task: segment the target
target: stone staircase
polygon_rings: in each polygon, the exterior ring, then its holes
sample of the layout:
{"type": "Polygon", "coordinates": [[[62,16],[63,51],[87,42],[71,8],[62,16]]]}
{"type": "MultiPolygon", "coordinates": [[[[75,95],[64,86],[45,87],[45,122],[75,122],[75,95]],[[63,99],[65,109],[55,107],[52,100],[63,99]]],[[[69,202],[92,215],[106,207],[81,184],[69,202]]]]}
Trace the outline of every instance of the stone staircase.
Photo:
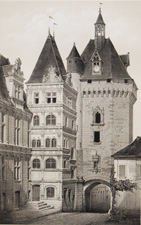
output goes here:
{"type": "Polygon", "coordinates": [[[42,201],[40,202],[28,202],[26,205],[26,210],[31,211],[43,211],[51,209],[54,209],[54,206],[48,205],[46,202],[42,201]]]}

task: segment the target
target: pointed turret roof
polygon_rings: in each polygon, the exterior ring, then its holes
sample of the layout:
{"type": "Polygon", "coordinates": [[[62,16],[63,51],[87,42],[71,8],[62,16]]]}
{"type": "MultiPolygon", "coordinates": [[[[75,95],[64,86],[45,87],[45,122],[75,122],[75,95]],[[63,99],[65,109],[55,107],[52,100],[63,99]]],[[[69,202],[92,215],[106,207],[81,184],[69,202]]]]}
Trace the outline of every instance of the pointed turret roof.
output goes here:
{"type": "Polygon", "coordinates": [[[67,74],[61,57],[54,38],[50,33],[49,35],[42,50],[37,62],[30,78],[27,83],[42,83],[43,77],[48,75],[49,74],[49,70],[51,67],[55,68],[56,73],[59,77],[60,75],[62,79],[64,79],[63,76],[63,75],[67,74]]]}
{"type": "Polygon", "coordinates": [[[68,57],[67,56],[67,60],[69,58],[75,58],[73,57],[81,58],[79,53],[78,52],[77,47],[76,49],[75,42],[73,46],[73,47],[68,57]]]}
{"type": "Polygon", "coordinates": [[[105,25],[101,12],[101,8],[99,11],[99,14],[97,20],[95,24],[104,24],[105,25]]]}

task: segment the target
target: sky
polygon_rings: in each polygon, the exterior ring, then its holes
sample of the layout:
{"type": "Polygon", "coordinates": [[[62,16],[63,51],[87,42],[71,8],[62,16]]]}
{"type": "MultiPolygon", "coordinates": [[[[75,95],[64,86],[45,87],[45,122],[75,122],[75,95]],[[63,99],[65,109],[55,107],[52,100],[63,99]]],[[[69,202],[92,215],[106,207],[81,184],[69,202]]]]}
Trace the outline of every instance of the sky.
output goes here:
{"type": "MultiPolygon", "coordinates": [[[[75,43],[80,54],[82,53],[90,39],[94,39],[94,24],[98,16],[99,6],[100,6],[99,1],[31,1],[0,1],[0,54],[8,58],[13,65],[18,57],[22,60],[22,70],[24,74],[25,82],[28,80],[33,70],[48,35],[48,28],[50,24],[51,35],[55,30],[55,39],[66,68],[66,59],[75,43]],[[50,15],[54,19],[49,19],[50,15]],[[53,26],[54,22],[58,25],[53,26]]],[[[101,4],[103,18],[106,25],[106,38],[110,37],[110,38],[116,49],[119,55],[130,53],[130,67],[127,68],[130,75],[134,80],[138,88],[138,96],[137,101],[134,106],[134,123],[133,136],[134,140],[137,136],[141,136],[141,127],[140,129],[141,121],[141,78],[140,69],[141,61],[140,63],[141,47],[141,1],[102,1],[102,6],[101,4]]]]}

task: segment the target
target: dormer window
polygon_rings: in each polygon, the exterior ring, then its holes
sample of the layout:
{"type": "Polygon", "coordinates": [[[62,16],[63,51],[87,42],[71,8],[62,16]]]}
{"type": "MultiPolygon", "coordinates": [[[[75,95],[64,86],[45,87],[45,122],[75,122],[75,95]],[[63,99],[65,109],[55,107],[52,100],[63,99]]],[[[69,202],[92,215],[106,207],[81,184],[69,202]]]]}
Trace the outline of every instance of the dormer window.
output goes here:
{"type": "Polygon", "coordinates": [[[97,50],[95,50],[92,57],[91,62],[92,60],[92,73],[93,75],[97,75],[98,73],[98,75],[101,74],[101,59],[99,55],[97,50]]]}

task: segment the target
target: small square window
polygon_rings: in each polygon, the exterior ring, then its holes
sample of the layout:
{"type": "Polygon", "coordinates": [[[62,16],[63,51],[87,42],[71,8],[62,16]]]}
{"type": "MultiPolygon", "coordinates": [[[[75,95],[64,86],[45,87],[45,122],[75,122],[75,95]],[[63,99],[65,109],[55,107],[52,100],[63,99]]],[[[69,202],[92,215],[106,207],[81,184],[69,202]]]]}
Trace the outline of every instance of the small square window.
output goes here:
{"type": "Polygon", "coordinates": [[[92,80],[88,80],[87,83],[92,83],[92,80]]]}
{"type": "Polygon", "coordinates": [[[128,83],[128,80],[126,79],[123,81],[126,83],[128,83]]]}
{"type": "Polygon", "coordinates": [[[98,142],[96,143],[100,142],[100,132],[99,131],[95,131],[94,134],[94,142],[98,142]]]}
{"type": "Polygon", "coordinates": [[[111,79],[107,79],[107,83],[110,83],[111,81],[111,79]]]}

